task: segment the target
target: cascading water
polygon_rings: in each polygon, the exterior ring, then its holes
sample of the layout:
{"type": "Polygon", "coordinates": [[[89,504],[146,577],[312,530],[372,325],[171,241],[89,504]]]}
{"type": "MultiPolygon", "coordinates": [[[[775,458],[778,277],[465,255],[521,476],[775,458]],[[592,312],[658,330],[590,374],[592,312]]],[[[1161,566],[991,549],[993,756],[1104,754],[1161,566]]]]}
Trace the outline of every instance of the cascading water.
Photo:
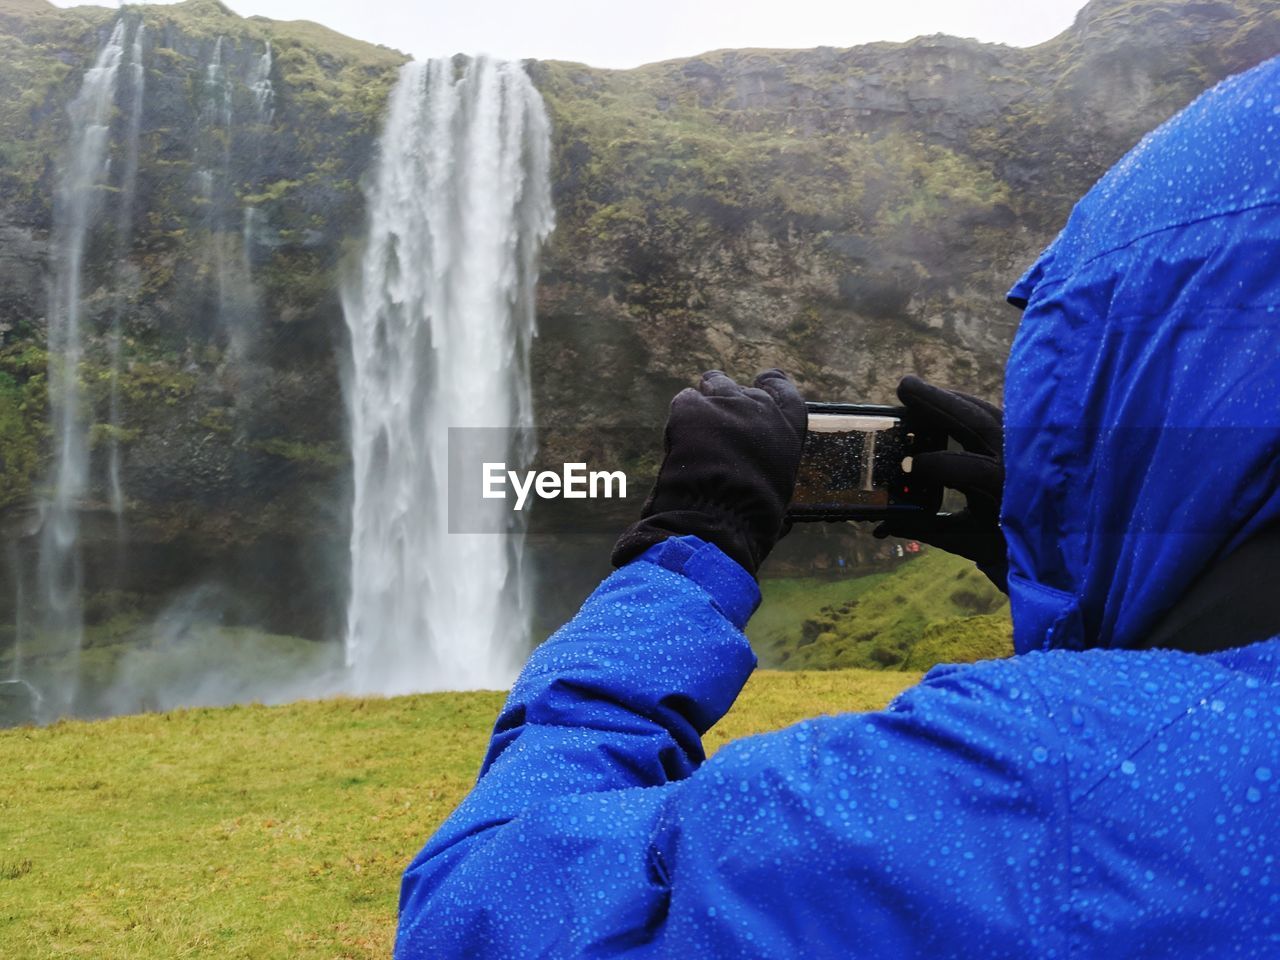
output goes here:
{"type": "Polygon", "coordinates": [[[347,385],[355,471],[346,659],[354,691],[388,693],[504,685],[510,681],[529,636],[520,563],[521,537],[505,500],[476,500],[465,517],[450,511],[447,493],[449,428],[503,428],[509,463],[520,458],[519,438],[533,428],[527,352],[533,334],[537,252],[554,225],[549,184],[549,126],[541,99],[519,64],[479,58],[459,66],[448,58],[404,65],[392,95],[375,176],[368,191],[369,233],[358,280],[344,290],[344,310],[353,349],[347,385]],[[451,518],[458,529],[489,532],[449,533],[451,518]]]}
{"type": "Polygon", "coordinates": [[[125,135],[125,163],[121,183],[116,228],[116,245],[122,256],[117,262],[115,300],[109,340],[110,364],[110,393],[107,478],[112,509],[117,519],[118,542],[122,545],[124,540],[123,517],[125,501],[121,472],[119,437],[122,421],[119,385],[122,344],[122,326],[126,295],[131,270],[127,256],[133,233],[133,210],[136,193],[139,162],[139,145],[145,89],[145,68],[142,61],[145,26],[138,22],[129,47],[127,76],[130,90],[125,135]]]}
{"type": "Polygon", "coordinates": [[[267,42],[262,56],[256,62],[246,82],[253,96],[257,114],[257,123],[270,126],[274,116],[274,89],[271,79],[273,56],[271,45],[267,42]]]}
{"type": "Polygon", "coordinates": [[[229,173],[230,153],[229,131],[231,126],[233,105],[232,86],[223,62],[224,38],[218,36],[204,74],[199,121],[201,140],[196,149],[197,176],[201,192],[212,205],[229,173]]]}
{"type": "Polygon", "coordinates": [[[204,71],[198,120],[198,137],[195,151],[197,187],[204,209],[204,223],[206,234],[205,262],[213,297],[212,312],[220,329],[227,334],[230,352],[236,360],[244,354],[240,303],[242,286],[236,271],[240,259],[228,251],[228,216],[231,199],[231,174],[234,98],[234,85],[225,62],[224,48],[229,46],[224,37],[218,37],[204,71]]]}
{"type": "Polygon", "coordinates": [[[14,638],[13,650],[8,680],[15,681],[22,679],[23,669],[24,642],[27,635],[27,625],[25,621],[27,611],[24,593],[24,564],[16,541],[10,539],[7,549],[7,560],[12,578],[14,594],[13,600],[14,618],[13,632],[14,638]]]}
{"type": "Polygon", "coordinates": [[[39,564],[37,574],[42,629],[48,638],[66,646],[71,682],[64,684],[50,705],[55,712],[62,713],[75,701],[78,653],[83,639],[81,592],[82,573],[77,507],[88,486],[88,441],[77,371],[84,352],[81,324],[83,271],[86,246],[101,207],[101,194],[107,178],[110,125],[119,68],[124,52],[124,20],[120,20],[84,78],[79,93],[68,107],[72,139],[55,197],[55,209],[58,258],[49,321],[49,385],[53,439],[53,496],[42,504],[39,564]]]}
{"type": "MultiPolygon", "coordinates": [[[[262,158],[262,146],[270,137],[275,111],[275,94],[271,76],[273,65],[273,52],[269,40],[262,55],[256,59],[245,81],[253,99],[254,109],[254,139],[258,145],[257,160],[260,167],[262,158]]],[[[242,210],[241,266],[248,290],[252,290],[253,251],[258,235],[259,210],[250,204],[245,204],[242,210]]]]}

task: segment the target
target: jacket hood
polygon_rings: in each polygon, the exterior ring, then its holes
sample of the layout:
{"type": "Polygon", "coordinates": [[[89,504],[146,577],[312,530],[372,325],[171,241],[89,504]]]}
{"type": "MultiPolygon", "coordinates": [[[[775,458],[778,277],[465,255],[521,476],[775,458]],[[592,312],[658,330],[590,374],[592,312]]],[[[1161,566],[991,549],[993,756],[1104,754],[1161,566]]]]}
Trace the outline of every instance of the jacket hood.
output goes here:
{"type": "Polygon", "coordinates": [[[1138,144],[1077,204],[1064,230],[1009,293],[1009,301],[1025,309],[1005,373],[1006,480],[1002,520],[1008,541],[1015,647],[1019,653],[1040,648],[1136,647],[1173,602],[1219,558],[1280,517],[1280,57],[1219,84],[1138,144]]]}

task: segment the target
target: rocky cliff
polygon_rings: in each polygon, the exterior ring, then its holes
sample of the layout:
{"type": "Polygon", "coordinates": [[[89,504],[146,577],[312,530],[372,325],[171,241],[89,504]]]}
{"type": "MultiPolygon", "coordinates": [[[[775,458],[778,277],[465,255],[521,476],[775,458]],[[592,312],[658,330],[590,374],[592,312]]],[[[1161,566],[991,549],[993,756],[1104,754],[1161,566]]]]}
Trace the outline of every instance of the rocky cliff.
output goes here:
{"type": "MultiPolygon", "coordinates": [[[[533,383],[545,457],[611,462],[640,476],[654,467],[653,431],[616,429],[660,424],[669,396],[705,366],[742,374],[781,364],[816,398],[886,400],[904,371],[994,395],[1017,317],[1002,294],[1064,220],[1073,200],[1138,138],[1218,79],[1280,52],[1280,9],[1268,0],[1093,0],[1064,34],[1035,48],[1018,49],[941,36],[845,49],[721,51],[621,72],[551,61],[527,63],[554,122],[556,231],[543,259],[533,383]]],[[[388,92],[404,56],[309,24],[239,17],[214,0],[157,6],[58,9],[41,0],[0,0],[0,518],[20,568],[48,461],[46,320],[57,261],[56,184],[70,134],[66,106],[121,15],[141,47],[141,115],[112,119],[112,184],[89,244],[84,297],[91,340],[80,374],[92,407],[95,470],[83,528],[87,546],[113,541],[101,450],[119,451],[131,552],[135,574],[121,591],[163,591],[211,574],[259,593],[268,574],[279,626],[314,636],[332,629],[341,607],[348,467],[340,377],[345,348],[339,287],[363,232],[363,192],[388,92]],[[110,372],[110,328],[118,320],[123,334],[118,382],[110,372]]],[[[104,548],[91,563],[90,579],[105,584],[115,555],[104,548]]]]}

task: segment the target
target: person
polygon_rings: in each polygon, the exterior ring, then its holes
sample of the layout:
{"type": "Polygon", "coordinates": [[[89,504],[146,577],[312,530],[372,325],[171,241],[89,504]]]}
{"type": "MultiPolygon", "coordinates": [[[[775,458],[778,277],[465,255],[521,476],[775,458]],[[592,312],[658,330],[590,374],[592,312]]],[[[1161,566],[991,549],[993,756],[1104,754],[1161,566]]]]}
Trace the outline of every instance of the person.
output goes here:
{"type": "Polygon", "coordinates": [[[405,872],[396,952],[398,957],[1280,957],[1280,409],[1280,58],[1221,84],[1140,143],[1079,202],[1062,232],[1010,294],[1025,311],[1007,365],[1003,425],[945,391],[908,381],[906,397],[957,403],[972,443],[956,479],[972,487],[968,515],[912,534],[979,555],[992,579],[1007,578],[1017,655],[1004,660],[936,667],[883,711],[828,716],[727,745],[705,763],[700,738],[729,708],[755,663],[741,630],[760,598],[753,576],[779,535],[804,435],[803,403],[793,383],[773,370],[747,388],[714,371],[672,401],[663,467],[642,518],[615,548],[617,567],[566,626],[534,652],[498,718],[477,785],[405,872]],[[1003,505],[997,516],[988,481],[1003,470],[1003,505]],[[1003,449],[979,441],[1003,428],[1003,449]]]}

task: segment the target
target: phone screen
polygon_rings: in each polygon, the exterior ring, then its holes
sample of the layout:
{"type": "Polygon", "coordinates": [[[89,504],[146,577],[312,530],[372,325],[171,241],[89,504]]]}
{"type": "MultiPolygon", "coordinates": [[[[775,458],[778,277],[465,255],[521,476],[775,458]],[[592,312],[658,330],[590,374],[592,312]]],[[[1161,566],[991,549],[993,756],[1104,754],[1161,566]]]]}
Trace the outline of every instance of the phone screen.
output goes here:
{"type": "Polygon", "coordinates": [[[904,408],[865,405],[808,403],[808,430],[791,505],[787,515],[793,520],[881,519],[901,511],[937,511],[941,501],[941,488],[912,481],[912,457],[920,452],[944,448],[946,437],[916,428],[907,420],[904,408]]]}

